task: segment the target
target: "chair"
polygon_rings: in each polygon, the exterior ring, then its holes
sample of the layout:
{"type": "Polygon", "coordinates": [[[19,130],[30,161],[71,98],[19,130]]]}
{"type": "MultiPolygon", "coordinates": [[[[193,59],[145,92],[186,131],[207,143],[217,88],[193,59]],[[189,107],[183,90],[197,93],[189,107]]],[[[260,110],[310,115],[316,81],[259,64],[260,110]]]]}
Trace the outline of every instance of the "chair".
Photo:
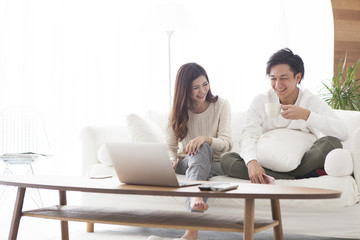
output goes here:
{"type": "MultiPolygon", "coordinates": [[[[46,158],[50,156],[50,147],[44,124],[43,119],[39,112],[35,109],[30,107],[10,107],[0,111],[0,158],[5,164],[5,168],[2,175],[12,174],[16,173],[11,169],[16,165],[23,165],[27,167],[25,174],[34,174],[32,163],[40,158],[46,158]]],[[[38,206],[42,206],[42,201],[38,189],[36,194],[39,202],[35,201],[34,197],[30,196],[38,206]]]]}

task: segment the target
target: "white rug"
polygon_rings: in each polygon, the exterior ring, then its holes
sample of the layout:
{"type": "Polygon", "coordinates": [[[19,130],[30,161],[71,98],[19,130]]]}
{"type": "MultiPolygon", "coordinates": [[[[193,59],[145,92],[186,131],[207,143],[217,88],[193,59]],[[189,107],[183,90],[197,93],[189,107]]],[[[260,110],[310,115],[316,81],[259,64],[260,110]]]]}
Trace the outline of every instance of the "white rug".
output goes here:
{"type": "MultiPolygon", "coordinates": [[[[175,238],[180,238],[184,232],[183,230],[163,229],[132,227],[112,225],[95,224],[95,233],[86,233],[86,223],[70,222],[69,224],[70,238],[72,240],[143,240],[147,240],[149,236],[154,235],[162,237],[165,240],[171,240],[175,238]]],[[[33,218],[27,217],[23,217],[21,221],[18,237],[18,240],[60,240],[60,225],[59,221],[33,218]]],[[[239,233],[217,232],[205,231],[200,231],[198,240],[220,240],[224,239],[229,240],[238,240],[243,239],[243,235],[239,233]]],[[[6,220],[1,215],[0,226],[0,239],[7,239],[9,231],[11,217],[11,213],[6,220]]],[[[334,238],[326,238],[302,235],[284,234],[284,239],[289,240],[338,240],[334,238]]],[[[267,232],[255,233],[255,240],[265,240],[274,239],[272,231],[265,231],[267,232]]]]}
{"type": "MultiPolygon", "coordinates": [[[[161,229],[132,227],[113,225],[95,224],[95,233],[86,233],[86,223],[73,222],[69,222],[70,240],[77,240],[147,240],[149,236],[154,235],[159,236],[167,240],[171,240],[175,238],[180,238],[185,230],[161,229]]],[[[60,239],[60,222],[56,220],[39,219],[37,218],[23,217],[21,220],[17,240],[56,240],[60,239]]],[[[8,188],[5,194],[0,195],[0,239],[7,239],[9,232],[15,200],[16,192],[14,188],[8,188]]],[[[200,231],[198,240],[239,240],[243,238],[242,233],[215,232],[204,231],[200,231]]],[[[335,238],[326,238],[302,235],[284,234],[284,239],[289,240],[339,240],[335,238]]],[[[58,196],[56,191],[49,191],[43,190],[41,194],[44,205],[53,205],[56,201],[58,196]]],[[[273,234],[271,230],[255,234],[255,240],[266,240],[273,239],[273,234]]],[[[30,209],[37,208],[35,204],[29,197],[25,197],[24,209],[30,209]]],[[[77,198],[76,194],[70,192],[68,195],[68,204],[77,204],[77,198]]]]}
{"type": "MultiPolygon", "coordinates": [[[[94,233],[87,233],[85,223],[72,223],[69,224],[70,232],[70,239],[75,240],[147,240],[149,236],[153,235],[161,237],[165,240],[172,240],[175,238],[180,238],[184,232],[183,230],[161,229],[156,229],[132,227],[108,225],[96,224],[94,233]]],[[[35,219],[31,218],[25,218],[21,225],[19,232],[18,240],[60,240],[60,225],[57,221],[42,220],[34,222],[35,219]]],[[[243,239],[243,235],[240,233],[214,232],[206,231],[200,231],[198,240],[238,240],[243,239]]],[[[334,238],[322,238],[318,237],[301,235],[285,234],[283,239],[290,240],[339,240],[334,238]]],[[[274,239],[271,231],[268,231],[255,234],[255,240],[265,240],[274,239]]],[[[1,237],[0,239],[6,239],[7,236],[1,237]]]]}

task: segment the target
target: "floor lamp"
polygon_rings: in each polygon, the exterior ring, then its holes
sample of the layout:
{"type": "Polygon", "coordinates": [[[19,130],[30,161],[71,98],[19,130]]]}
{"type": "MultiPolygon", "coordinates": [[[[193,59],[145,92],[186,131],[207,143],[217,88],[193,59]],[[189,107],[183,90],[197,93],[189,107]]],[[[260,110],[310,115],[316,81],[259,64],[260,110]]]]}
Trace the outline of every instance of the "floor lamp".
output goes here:
{"type": "Polygon", "coordinates": [[[167,34],[168,46],[168,71],[169,103],[170,108],[172,101],[171,95],[172,89],[171,79],[172,81],[171,70],[172,65],[171,52],[171,38],[175,31],[180,32],[187,32],[192,30],[194,23],[191,16],[183,5],[179,4],[173,4],[158,4],[154,5],[152,9],[149,13],[147,19],[145,22],[144,28],[148,30],[152,29],[155,30],[155,29],[163,31],[167,34]]]}

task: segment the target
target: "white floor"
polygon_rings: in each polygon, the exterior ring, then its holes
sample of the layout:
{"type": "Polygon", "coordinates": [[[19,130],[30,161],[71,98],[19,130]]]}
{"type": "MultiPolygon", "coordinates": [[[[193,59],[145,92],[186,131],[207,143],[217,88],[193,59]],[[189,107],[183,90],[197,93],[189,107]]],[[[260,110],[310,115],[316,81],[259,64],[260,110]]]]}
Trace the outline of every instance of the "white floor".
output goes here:
{"type": "MultiPolygon", "coordinates": [[[[159,229],[142,228],[99,224],[95,224],[95,233],[86,233],[86,223],[69,222],[70,240],[108,240],[112,239],[125,240],[145,240],[151,235],[156,235],[168,240],[181,237],[183,230],[159,229]]],[[[26,217],[21,219],[17,240],[50,240],[61,239],[60,232],[60,223],[56,220],[49,220],[26,217]]],[[[13,187],[8,187],[4,190],[4,186],[0,186],[0,239],[7,239],[8,237],[16,194],[16,189],[13,187]]],[[[199,240],[222,239],[233,240],[238,239],[242,239],[242,233],[237,233],[215,232],[200,231],[199,240]]],[[[56,205],[58,202],[58,196],[56,191],[42,190],[40,192],[44,206],[56,205]]],[[[23,210],[37,208],[36,202],[40,200],[34,201],[30,198],[36,196],[36,191],[32,191],[28,190],[25,199],[23,210]]],[[[291,240],[335,240],[335,238],[317,238],[312,236],[285,234],[284,239],[291,240]]],[[[74,205],[79,204],[79,194],[68,192],[67,199],[69,204],[74,205]]],[[[273,239],[272,231],[268,231],[255,234],[255,240],[273,239]]]]}

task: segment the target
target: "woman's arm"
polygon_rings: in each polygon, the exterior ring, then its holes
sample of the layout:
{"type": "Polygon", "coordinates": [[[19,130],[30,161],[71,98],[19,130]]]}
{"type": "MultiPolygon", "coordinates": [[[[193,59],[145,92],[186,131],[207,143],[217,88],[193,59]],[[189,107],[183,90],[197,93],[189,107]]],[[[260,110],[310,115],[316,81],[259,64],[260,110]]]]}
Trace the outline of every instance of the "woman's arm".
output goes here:
{"type": "Polygon", "coordinates": [[[223,100],[223,103],[220,109],[219,116],[217,135],[217,137],[212,137],[212,142],[210,145],[214,150],[220,153],[223,153],[231,150],[233,144],[231,138],[231,108],[229,103],[227,100],[223,100]]]}
{"type": "Polygon", "coordinates": [[[171,161],[175,161],[177,162],[178,140],[177,142],[176,137],[173,130],[170,125],[171,124],[168,124],[166,129],[166,141],[168,150],[168,154],[171,161]]]}

